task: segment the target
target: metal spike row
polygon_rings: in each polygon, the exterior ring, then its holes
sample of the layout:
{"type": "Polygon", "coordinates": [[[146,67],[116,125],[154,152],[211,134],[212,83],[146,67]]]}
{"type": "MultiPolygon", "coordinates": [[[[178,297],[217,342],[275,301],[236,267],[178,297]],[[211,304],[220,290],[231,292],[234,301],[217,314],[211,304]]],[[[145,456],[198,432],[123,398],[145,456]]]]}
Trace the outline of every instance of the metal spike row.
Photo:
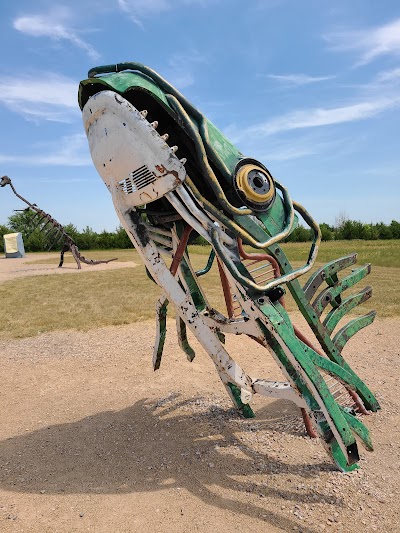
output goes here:
{"type": "Polygon", "coordinates": [[[33,227],[32,231],[34,231],[47,219],[44,215],[40,215],[38,219],[33,227]]]}
{"type": "Polygon", "coordinates": [[[52,232],[56,230],[57,229],[53,226],[52,226],[44,233],[44,237],[45,237],[49,236],[52,232]]]}
{"type": "Polygon", "coordinates": [[[158,121],[155,121],[151,123],[151,126],[155,129],[157,129],[158,125],[158,121]]]}
{"type": "Polygon", "coordinates": [[[142,118],[146,118],[148,114],[148,111],[147,110],[143,110],[141,112],[140,110],[140,114],[144,117],[142,118]]]}
{"type": "MultiPolygon", "coordinates": [[[[45,231],[43,230],[49,225],[47,224],[51,223],[51,219],[49,219],[46,217],[44,218],[47,220],[45,224],[41,227],[41,231],[45,231]]],[[[51,227],[53,227],[52,225],[51,227]]]]}
{"type": "Polygon", "coordinates": [[[56,235],[52,240],[52,241],[49,246],[47,250],[48,251],[50,251],[52,248],[60,243],[63,236],[62,234],[60,235],[56,235]]]}

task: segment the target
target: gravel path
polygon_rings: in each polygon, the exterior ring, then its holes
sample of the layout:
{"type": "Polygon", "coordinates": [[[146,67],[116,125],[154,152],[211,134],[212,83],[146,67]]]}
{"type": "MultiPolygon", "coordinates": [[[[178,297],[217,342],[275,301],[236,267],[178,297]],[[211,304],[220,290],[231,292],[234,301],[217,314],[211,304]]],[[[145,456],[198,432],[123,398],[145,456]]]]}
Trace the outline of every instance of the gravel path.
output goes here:
{"type": "MultiPolygon", "coordinates": [[[[362,458],[360,471],[344,475],[335,470],[318,441],[306,437],[298,408],[289,402],[255,398],[256,419],[242,420],[232,409],[210,360],[193,340],[197,355],[193,363],[187,362],[177,345],[174,327],[170,322],[162,368],[155,374],[151,368],[154,328],[153,322],[81,332],[51,333],[32,338],[0,343],[1,391],[0,450],[0,531],[5,532],[178,532],[283,532],[399,532],[400,490],[399,462],[400,454],[398,377],[400,356],[399,343],[400,319],[379,320],[350,341],[345,352],[346,359],[377,394],[383,409],[367,419],[376,450],[370,454],[360,447],[362,458]]],[[[235,337],[228,340],[228,349],[250,374],[268,378],[280,378],[280,373],[267,352],[250,340],[235,337]]]]}
{"type": "MultiPolygon", "coordinates": [[[[376,450],[370,454],[360,447],[362,457],[360,471],[344,475],[335,470],[319,442],[306,437],[299,411],[292,403],[256,397],[254,403],[257,419],[244,420],[232,409],[210,360],[193,339],[198,356],[190,365],[178,348],[172,322],[169,327],[162,367],[156,374],[151,369],[154,329],[153,322],[99,329],[84,333],[76,331],[51,333],[32,338],[0,342],[0,366],[2,371],[0,434],[0,531],[49,532],[196,532],[299,531],[313,533],[321,531],[399,533],[400,460],[398,371],[400,319],[379,320],[350,341],[345,352],[346,359],[377,394],[383,410],[367,419],[376,450]]],[[[280,373],[269,354],[248,338],[228,338],[228,351],[253,376],[281,379],[280,373]]],[[[0,259],[0,282],[28,275],[78,273],[76,265],[67,263],[62,269],[57,269],[58,257],[53,253],[47,256],[54,265],[28,265],[33,258],[29,253],[25,259],[0,259]]],[[[82,265],[81,273],[132,266],[136,263],[113,262],[94,266],[82,265]]]]}
{"type": "Polygon", "coordinates": [[[91,272],[105,270],[112,270],[122,268],[138,266],[136,262],[123,262],[113,261],[107,264],[89,265],[81,262],[81,271],[78,270],[76,263],[64,263],[63,267],[58,268],[59,260],[59,254],[52,253],[39,255],[41,260],[49,259],[49,264],[27,264],[38,259],[38,255],[27,253],[24,258],[10,258],[0,257],[0,283],[6,281],[22,277],[36,275],[44,275],[55,274],[60,275],[68,273],[91,272]]]}

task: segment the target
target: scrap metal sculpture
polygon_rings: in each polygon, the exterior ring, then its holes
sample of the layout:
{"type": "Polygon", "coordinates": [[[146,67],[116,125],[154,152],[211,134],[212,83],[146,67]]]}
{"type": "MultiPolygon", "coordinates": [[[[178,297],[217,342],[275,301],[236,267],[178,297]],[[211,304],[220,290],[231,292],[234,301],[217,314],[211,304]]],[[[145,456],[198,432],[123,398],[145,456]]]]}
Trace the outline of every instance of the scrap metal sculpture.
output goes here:
{"type": "Polygon", "coordinates": [[[108,263],[117,259],[117,258],[106,260],[93,260],[85,258],[79,251],[78,247],[70,235],[65,231],[64,227],[47,213],[38,208],[36,204],[31,203],[19,194],[17,192],[8,176],[2,176],[0,179],[0,187],[10,186],[14,194],[28,206],[24,211],[35,213],[33,218],[34,226],[33,231],[38,228],[43,231],[46,229],[44,236],[48,239],[50,245],[47,251],[50,251],[53,247],[61,245],[60,260],[58,267],[61,268],[64,262],[64,253],[70,251],[77,264],[78,269],[81,269],[81,262],[90,265],[108,263]]]}
{"type": "Polygon", "coordinates": [[[124,63],[93,68],[79,87],[79,102],[93,162],[111,194],[120,221],[143,260],[149,275],[164,291],[156,306],[157,333],[153,357],[154,370],[159,368],[165,339],[167,306],[170,301],[177,311],[178,342],[190,361],[195,354],[187,339],[186,326],[211,357],[233,403],[247,417],[254,416],[249,404],[254,394],[291,400],[302,409],[309,434],[318,434],[325,448],[342,471],[352,471],[359,460],[356,436],[368,450],[372,450],[371,437],[360,417],[380,408],[377,399],[344,359],[341,353],[347,341],[358,331],[373,321],[375,312],[353,319],[337,331],[336,326],[349,311],[371,296],[371,287],[347,297],[343,296],[344,291],[352,287],[370,272],[370,265],[361,266],[340,279],[339,273],[356,262],[356,254],[347,255],[320,268],[301,286],[300,277],[310,270],[316,258],[321,236],[319,226],[302,206],[292,200],[286,188],[274,178],[261,162],[241,154],[233,144],[171,85],[153,70],[138,63],[124,63]],[[269,350],[288,381],[280,382],[250,376],[231,358],[224,346],[224,334],[247,335],[269,350]],[[294,269],[280,245],[296,226],[299,214],[312,230],[313,239],[305,265],[294,269]],[[211,308],[201,284],[201,277],[209,272],[215,257],[217,261],[227,312],[211,308]],[[192,235],[201,235],[212,247],[206,267],[196,272],[191,263],[188,244],[192,235]],[[311,343],[293,324],[285,308],[283,296],[286,289],[290,291],[300,311],[308,323],[315,340],[311,343]],[[243,244],[256,248],[258,253],[246,253],[243,244]]]}

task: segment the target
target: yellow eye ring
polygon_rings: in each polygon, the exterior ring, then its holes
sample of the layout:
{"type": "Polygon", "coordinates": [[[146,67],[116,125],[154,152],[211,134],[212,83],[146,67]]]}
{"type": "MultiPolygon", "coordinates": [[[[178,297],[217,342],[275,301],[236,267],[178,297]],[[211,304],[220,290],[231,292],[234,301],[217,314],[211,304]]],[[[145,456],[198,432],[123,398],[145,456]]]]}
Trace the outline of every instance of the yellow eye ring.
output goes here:
{"type": "Polygon", "coordinates": [[[262,168],[252,164],[247,164],[240,167],[236,176],[236,184],[239,189],[249,201],[257,203],[265,203],[270,201],[274,197],[275,191],[274,183],[272,177],[262,168]]]}

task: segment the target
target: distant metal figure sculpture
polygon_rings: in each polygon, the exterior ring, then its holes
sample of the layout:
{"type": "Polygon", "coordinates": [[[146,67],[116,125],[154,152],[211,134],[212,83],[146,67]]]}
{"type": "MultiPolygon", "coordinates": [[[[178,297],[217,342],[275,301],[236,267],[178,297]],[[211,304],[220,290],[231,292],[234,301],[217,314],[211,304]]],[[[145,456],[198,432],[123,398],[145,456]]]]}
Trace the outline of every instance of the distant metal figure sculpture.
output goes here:
{"type": "Polygon", "coordinates": [[[19,194],[17,192],[8,176],[2,176],[0,179],[0,187],[10,186],[14,194],[21,200],[29,206],[24,211],[33,211],[35,214],[32,220],[35,220],[35,226],[32,231],[37,228],[38,228],[42,231],[49,226],[45,234],[51,242],[48,251],[49,251],[55,246],[62,243],[60,259],[58,267],[62,267],[64,260],[64,253],[70,250],[77,264],[78,269],[81,269],[81,262],[90,265],[108,263],[117,259],[117,258],[106,260],[90,260],[81,255],[77,246],[73,239],[68,234],[60,223],[54,219],[47,213],[38,208],[36,204],[31,203],[19,194]],[[42,226],[40,225],[44,222],[46,223],[42,226]]]}

